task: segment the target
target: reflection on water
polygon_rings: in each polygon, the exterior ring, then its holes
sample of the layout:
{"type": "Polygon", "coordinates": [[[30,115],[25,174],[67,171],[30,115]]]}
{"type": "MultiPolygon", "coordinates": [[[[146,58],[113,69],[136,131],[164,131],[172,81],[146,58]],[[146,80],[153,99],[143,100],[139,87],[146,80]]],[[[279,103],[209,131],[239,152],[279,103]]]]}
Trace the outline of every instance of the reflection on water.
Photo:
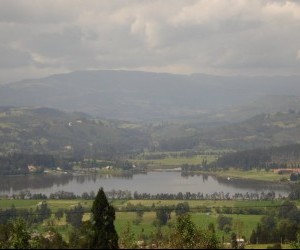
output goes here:
{"type": "MultiPolygon", "coordinates": [[[[98,178],[105,179],[116,178],[111,175],[105,174],[107,175],[83,175],[61,174],[57,174],[53,175],[49,174],[45,174],[43,175],[36,175],[14,176],[0,176],[0,192],[2,195],[6,191],[20,191],[24,190],[50,188],[54,186],[65,186],[70,182],[74,181],[79,184],[82,184],[86,182],[96,182],[98,178]]],[[[132,178],[133,174],[125,174],[117,178],[133,179],[132,178]]]]}
{"type": "Polygon", "coordinates": [[[181,176],[185,177],[185,178],[198,176],[199,178],[202,177],[203,182],[207,181],[209,177],[210,178],[211,178],[218,182],[218,184],[222,185],[223,186],[234,187],[238,189],[252,189],[257,191],[272,190],[281,192],[279,191],[284,191],[288,193],[290,191],[290,187],[288,183],[283,183],[269,182],[254,180],[249,179],[245,179],[231,178],[229,179],[225,177],[219,177],[212,175],[206,174],[200,173],[202,174],[196,173],[182,173],[181,176]]]}
{"type": "Polygon", "coordinates": [[[259,190],[269,189],[272,190],[284,190],[287,192],[291,191],[290,190],[290,186],[286,183],[285,184],[281,183],[272,182],[268,183],[269,182],[260,181],[245,179],[241,179],[231,178],[228,180],[227,178],[221,177],[213,177],[211,178],[215,178],[220,184],[225,185],[236,187],[250,188],[253,188],[259,190]]]}
{"type": "Polygon", "coordinates": [[[287,196],[290,190],[288,185],[264,183],[266,182],[248,180],[220,178],[204,174],[199,174],[190,176],[186,175],[182,176],[180,172],[166,172],[149,172],[145,174],[133,174],[129,173],[121,176],[101,175],[83,175],[77,176],[69,174],[53,175],[48,174],[44,175],[12,176],[0,176],[0,195],[7,195],[17,194],[21,191],[29,190],[32,194],[36,194],[40,193],[48,195],[60,191],[72,192],[76,195],[80,195],[84,192],[96,192],[101,187],[108,191],[113,189],[118,190],[127,190],[134,192],[155,194],[162,193],[170,193],[175,194],[179,192],[187,192],[209,194],[216,192],[221,192],[233,194],[238,193],[243,193],[266,192],[273,191],[280,195],[287,196]]]}
{"type": "Polygon", "coordinates": [[[37,175],[15,176],[1,176],[0,179],[0,192],[13,190],[14,191],[20,191],[26,189],[50,188],[54,185],[61,186],[67,185],[73,178],[73,176],[71,175],[66,174],[64,175],[37,175]]]}

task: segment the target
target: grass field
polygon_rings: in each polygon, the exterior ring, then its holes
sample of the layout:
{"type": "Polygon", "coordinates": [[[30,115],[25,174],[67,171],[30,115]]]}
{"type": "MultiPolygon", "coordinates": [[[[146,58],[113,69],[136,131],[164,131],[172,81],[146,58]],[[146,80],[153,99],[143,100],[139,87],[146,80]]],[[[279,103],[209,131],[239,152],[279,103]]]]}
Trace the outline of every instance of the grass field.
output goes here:
{"type": "MultiPolygon", "coordinates": [[[[47,200],[48,207],[52,210],[53,214],[54,213],[59,209],[63,208],[64,209],[69,209],[75,206],[79,203],[84,207],[89,209],[92,205],[93,200],[47,200]]],[[[29,208],[35,209],[38,204],[42,200],[10,200],[2,199],[4,200],[0,200],[0,209],[4,209],[11,208],[11,206],[15,206],[18,209],[31,209],[29,208]]]]}
{"type": "Polygon", "coordinates": [[[279,182],[284,178],[289,179],[290,175],[291,174],[282,174],[274,173],[273,171],[259,170],[254,170],[246,171],[234,169],[230,169],[228,170],[221,171],[216,171],[211,174],[213,174],[217,176],[234,178],[247,179],[263,181],[279,182]]]}
{"type": "MultiPolygon", "coordinates": [[[[133,205],[140,204],[147,207],[156,206],[165,206],[176,205],[182,202],[188,202],[190,208],[196,210],[202,207],[208,207],[213,209],[220,207],[236,207],[240,208],[245,207],[266,207],[279,206],[282,202],[281,200],[267,201],[253,201],[231,200],[114,200],[110,202],[115,208],[120,209],[127,207],[129,203],[133,205]]],[[[47,200],[48,207],[54,212],[61,208],[65,209],[69,209],[76,205],[79,203],[84,207],[88,209],[92,207],[93,200],[47,200]]],[[[17,208],[34,209],[41,200],[14,200],[2,199],[0,202],[0,209],[5,209],[9,208],[13,205],[17,208]]],[[[296,205],[300,206],[300,201],[298,201],[296,205]]]]}
{"type": "Polygon", "coordinates": [[[151,169],[161,168],[165,168],[178,167],[184,164],[195,165],[201,165],[204,159],[205,160],[209,163],[210,163],[217,159],[217,155],[198,155],[191,157],[181,157],[177,156],[177,157],[172,156],[171,152],[167,152],[163,154],[168,155],[164,158],[162,159],[144,159],[141,157],[137,157],[137,158],[133,160],[133,163],[137,165],[145,165],[149,167],[151,169]]]}
{"type": "Polygon", "coordinates": [[[133,205],[141,204],[145,206],[151,207],[154,203],[155,206],[162,206],[167,205],[165,206],[175,205],[181,202],[188,202],[189,205],[191,209],[196,209],[200,207],[207,207],[211,208],[222,207],[254,207],[277,206],[279,205],[283,202],[279,200],[269,201],[248,201],[236,200],[238,201],[232,200],[180,200],[129,200],[120,205],[119,208],[123,207],[130,203],[133,205]]]}

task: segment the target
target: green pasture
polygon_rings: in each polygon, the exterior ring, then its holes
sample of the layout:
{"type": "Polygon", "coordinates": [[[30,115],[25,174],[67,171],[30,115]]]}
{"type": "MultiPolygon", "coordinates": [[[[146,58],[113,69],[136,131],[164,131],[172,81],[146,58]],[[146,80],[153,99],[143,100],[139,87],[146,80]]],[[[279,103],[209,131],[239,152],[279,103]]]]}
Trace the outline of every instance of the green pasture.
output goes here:
{"type": "Polygon", "coordinates": [[[252,170],[246,171],[234,169],[230,168],[232,169],[226,170],[221,170],[213,172],[212,174],[217,175],[215,176],[226,177],[244,179],[258,180],[262,181],[266,181],[279,182],[283,180],[281,179],[289,179],[290,175],[291,174],[281,174],[275,173],[271,170],[267,171],[263,169],[261,170],[254,169],[252,170]]]}
{"type": "Polygon", "coordinates": [[[269,201],[267,200],[262,200],[254,201],[256,200],[250,201],[244,200],[127,200],[129,201],[124,201],[120,206],[116,206],[120,208],[125,207],[129,204],[136,205],[140,204],[145,206],[150,207],[154,205],[155,207],[162,206],[169,206],[176,205],[179,203],[183,202],[187,202],[188,203],[190,208],[197,210],[197,209],[202,207],[206,207],[214,209],[214,208],[227,207],[236,207],[240,208],[247,207],[267,207],[278,206],[283,202],[280,200],[269,201]]]}
{"type": "Polygon", "coordinates": [[[14,206],[18,209],[25,209],[36,208],[37,204],[41,201],[39,200],[15,200],[5,199],[1,199],[0,202],[0,209],[4,210],[5,209],[12,208],[10,207],[14,206]]]}
{"type": "MultiPolygon", "coordinates": [[[[197,208],[206,207],[212,208],[221,207],[254,207],[277,206],[283,202],[279,200],[269,201],[245,201],[223,200],[113,200],[109,202],[116,208],[121,210],[129,204],[135,205],[140,204],[147,207],[151,207],[154,205],[155,207],[177,205],[178,203],[187,202],[191,209],[197,210],[197,208]]],[[[93,200],[52,200],[48,199],[50,200],[46,200],[49,208],[54,212],[60,209],[68,209],[80,203],[83,207],[87,208],[91,208],[93,200]]],[[[26,209],[35,208],[41,200],[14,200],[2,199],[0,202],[0,209],[5,209],[9,208],[13,205],[17,208],[24,208],[26,209]]]]}
{"type": "MultiPolygon", "coordinates": [[[[111,203],[116,209],[121,209],[129,205],[136,205],[140,204],[147,207],[151,207],[168,206],[177,205],[178,203],[187,202],[190,208],[196,212],[199,208],[206,207],[213,209],[223,207],[235,207],[239,208],[248,207],[267,207],[278,206],[283,202],[280,200],[269,201],[265,200],[259,201],[235,200],[112,200],[111,203]]],[[[92,207],[93,200],[52,200],[48,199],[50,200],[46,200],[49,208],[55,213],[58,209],[69,209],[76,205],[81,204],[84,208],[88,209],[92,207]]],[[[18,208],[31,209],[29,208],[35,209],[38,204],[42,200],[18,200],[0,199],[0,209],[6,209],[11,207],[12,205],[18,208]]],[[[295,204],[300,205],[300,201],[295,204]]]]}
{"type": "MultiPolygon", "coordinates": [[[[127,223],[130,223],[132,231],[138,237],[142,231],[145,235],[149,235],[151,232],[155,232],[156,228],[153,224],[154,219],[155,220],[156,216],[155,212],[145,212],[143,216],[142,221],[137,225],[133,223],[137,216],[135,212],[116,212],[116,219],[115,223],[116,229],[120,234],[126,227],[127,223]]],[[[240,236],[244,236],[249,239],[252,231],[260,220],[263,215],[224,215],[233,218],[233,223],[232,228],[235,232],[239,232],[240,236]]],[[[208,226],[211,222],[215,226],[216,232],[220,239],[224,236],[225,240],[230,240],[231,232],[227,233],[227,234],[222,231],[218,230],[217,220],[218,216],[217,214],[203,213],[193,213],[192,211],[191,216],[192,221],[200,228],[206,231],[208,226]]],[[[168,223],[174,224],[176,221],[176,216],[173,211],[171,214],[171,219],[168,223]]],[[[162,231],[168,231],[168,224],[162,227],[162,231]]]]}
{"type": "Polygon", "coordinates": [[[145,159],[143,155],[140,155],[133,160],[133,163],[137,165],[145,165],[151,168],[151,169],[169,167],[167,168],[174,167],[178,167],[184,164],[195,165],[201,165],[203,162],[203,160],[206,160],[208,164],[215,161],[216,160],[218,156],[216,155],[197,155],[190,157],[183,157],[178,155],[178,151],[176,156],[172,155],[177,153],[169,152],[155,152],[157,153],[145,154],[148,155],[154,155],[165,154],[166,156],[165,158],[161,159],[145,159]]]}
{"type": "Polygon", "coordinates": [[[121,234],[121,233],[126,227],[128,223],[130,224],[132,232],[134,233],[136,237],[139,237],[141,234],[148,235],[155,231],[155,227],[153,223],[156,217],[156,213],[154,212],[145,212],[142,219],[139,224],[134,223],[135,219],[136,220],[137,216],[136,212],[117,212],[116,215],[116,219],[115,223],[116,229],[119,235],[121,234]]]}
{"type": "Polygon", "coordinates": [[[176,167],[180,166],[184,164],[195,165],[201,165],[203,161],[203,160],[207,160],[208,164],[216,160],[216,156],[208,155],[197,155],[199,156],[189,157],[179,157],[175,158],[170,156],[163,159],[155,159],[147,160],[143,159],[139,160],[134,160],[133,162],[138,165],[141,164],[146,165],[152,168],[159,168],[162,166],[173,167],[171,166],[176,167]]]}
{"type": "MultiPolygon", "coordinates": [[[[48,206],[52,211],[54,213],[59,209],[69,209],[79,204],[80,203],[83,207],[88,208],[92,207],[93,200],[46,200],[48,206]]],[[[35,209],[37,206],[42,200],[13,200],[3,199],[1,200],[0,201],[0,209],[7,209],[12,207],[13,206],[18,209],[31,209],[29,208],[35,209]]]]}

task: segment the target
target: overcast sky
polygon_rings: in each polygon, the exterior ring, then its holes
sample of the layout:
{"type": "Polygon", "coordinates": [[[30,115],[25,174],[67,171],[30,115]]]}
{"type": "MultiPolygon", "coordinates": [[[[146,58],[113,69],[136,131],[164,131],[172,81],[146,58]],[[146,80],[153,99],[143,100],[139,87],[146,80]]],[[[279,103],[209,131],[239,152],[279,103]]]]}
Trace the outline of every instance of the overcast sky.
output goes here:
{"type": "Polygon", "coordinates": [[[293,74],[300,74],[300,1],[268,0],[131,0],[81,0],[0,0],[0,84],[26,78],[32,78],[76,70],[97,69],[123,69],[186,74],[191,73],[264,75],[293,74]]]}

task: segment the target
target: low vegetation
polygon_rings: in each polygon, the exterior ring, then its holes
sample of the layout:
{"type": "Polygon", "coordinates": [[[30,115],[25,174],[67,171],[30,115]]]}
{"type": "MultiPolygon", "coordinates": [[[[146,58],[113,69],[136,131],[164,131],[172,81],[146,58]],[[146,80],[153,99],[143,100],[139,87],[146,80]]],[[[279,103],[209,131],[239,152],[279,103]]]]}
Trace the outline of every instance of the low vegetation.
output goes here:
{"type": "MultiPolygon", "coordinates": [[[[188,201],[172,200],[110,200],[116,212],[114,225],[119,238],[119,245],[126,248],[130,245],[136,247],[141,244],[163,248],[183,248],[185,240],[173,242],[168,240],[178,230],[195,230],[197,237],[186,241],[196,247],[208,248],[208,242],[212,243],[214,248],[223,248],[228,244],[232,245],[232,236],[245,239],[246,246],[264,243],[264,248],[275,242],[289,244],[297,244],[298,221],[292,224],[287,238],[283,232],[278,231],[279,238],[264,238],[264,240],[253,241],[260,228],[270,231],[265,224],[268,220],[267,218],[272,218],[274,222],[267,223],[270,228],[275,222],[278,230],[289,222],[288,218],[298,218],[299,210],[296,203],[277,201],[228,201],[192,200],[188,201]]],[[[10,223],[14,226],[25,223],[13,220],[18,217],[26,220],[26,226],[30,232],[43,237],[50,233],[59,239],[56,244],[60,244],[67,248],[74,244],[74,237],[77,237],[77,247],[83,247],[85,243],[79,239],[88,232],[87,227],[93,213],[92,208],[95,200],[76,200],[1,200],[1,226],[10,223]]],[[[0,226],[0,235],[5,232],[0,226]]]]}

